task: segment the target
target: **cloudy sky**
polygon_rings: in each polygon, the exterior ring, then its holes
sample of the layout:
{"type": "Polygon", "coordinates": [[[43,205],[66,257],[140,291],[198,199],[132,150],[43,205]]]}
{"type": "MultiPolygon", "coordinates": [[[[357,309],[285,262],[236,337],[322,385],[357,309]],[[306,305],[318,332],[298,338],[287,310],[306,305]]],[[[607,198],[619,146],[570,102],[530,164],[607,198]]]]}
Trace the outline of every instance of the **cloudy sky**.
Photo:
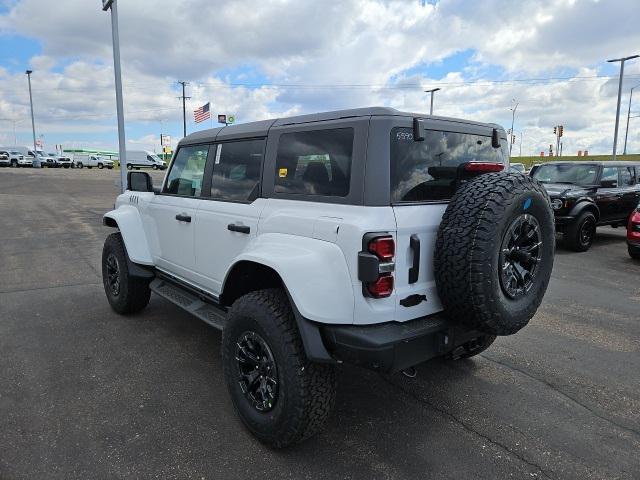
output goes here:
{"type": "MultiPolygon", "coordinates": [[[[605,60],[640,53],[640,0],[440,0],[119,0],[120,29],[127,142],[131,148],[159,149],[160,130],[178,139],[183,132],[178,80],[188,81],[188,132],[209,127],[209,122],[194,125],[192,110],[210,100],[213,113],[235,114],[238,122],[295,114],[380,104],[410,111],[428,112],[427,88],[440,87],[435,100],[435,114],[497,122],[509,128],[514,99],[518,102],[514,131],[522,138],[522,155],[537,154],[554,142],[553,125],[564,124],[564,153],[587,149],[592,153],[609,153],[612,147],[619,66],[605,60]]],[[[26,67],[34,70],[32,80],[37,133],[43,135],[46,146],[117,148],[117,136],[109,13],[101,12],[101,0],[0,0],[0,144],[14,143],[14,127],[19,145],[31,143],[26,67]]],[[[622,103],[621,142],[623,138],[630,87],[640,83],[640,60],[627,63],[622,103]]],[[[640,152],[640,117],[631,119],[628,151],[640,152]]],[[[640,116],[640,87],[632,113],[640,116]]],[[[513,154],[519,154],[519,136],[513,154]]]]}

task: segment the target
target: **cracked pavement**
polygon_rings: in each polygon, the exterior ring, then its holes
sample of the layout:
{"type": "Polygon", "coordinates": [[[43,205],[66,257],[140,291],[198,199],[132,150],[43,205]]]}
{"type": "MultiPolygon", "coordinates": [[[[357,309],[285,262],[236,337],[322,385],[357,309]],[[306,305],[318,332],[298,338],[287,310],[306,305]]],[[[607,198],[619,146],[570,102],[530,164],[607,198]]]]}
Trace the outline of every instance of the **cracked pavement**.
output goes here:
{"type": "MultiPolygon", "coordinates": [[[[474,359],[457,361],[436,360],[418,366],[417,378],[379,374],[347,366],[340,366],[337,409],[325,432],[300,445],[285,451],[272,451],[258,443],[245,431],[235,416],[222,380],[219,333],[166,301],[155,296],[142,314],[123,318],[111,312],[103,293],[99,271],[102,242],[111,230],[101,225],[101,214],[113,206],[118,172],[91,170],[35,170],[5,168],[0,170],[0,469],[0,479],[41,478],[289,478],[392,479],[465,478],[640,479],[640,264],[627,257],[623,229],[602,228],[591,252],[576,254],[558,247],[552,281],[542,306],[528,327],[514,336],[499,338],[492,347],[474,359]]],[[[152,174],[158,183],[162,174],[152,174]]]]}

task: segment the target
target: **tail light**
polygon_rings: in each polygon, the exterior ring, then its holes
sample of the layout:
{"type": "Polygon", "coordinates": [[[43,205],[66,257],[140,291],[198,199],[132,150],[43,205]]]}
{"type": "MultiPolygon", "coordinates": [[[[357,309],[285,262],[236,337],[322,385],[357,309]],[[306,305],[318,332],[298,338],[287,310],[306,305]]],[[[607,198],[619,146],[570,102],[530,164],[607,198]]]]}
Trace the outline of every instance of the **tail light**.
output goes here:
{"type": "Polygon", "coordinates": [[[627,231],[627,239],[630,240],[636,241],[640,240],[640,210],[635,210],[632,214],[629,219],[627,231]]]}
{"type": "Polygon", "coordinates": [[[368,297],[377,298],[383,298],[388,297],[392,294],[394,286],[394,279],[393,272],[395,268],[394,258],[395,256],[395,243],[393,237],[387,234],[373,233],[369,233],[364,236],[363,241],[363,251],[359,252],[358,257],[358,277],[363,283],[363,294],[368,297]]]}
{"type": "Polygon", "coordinates": [[[478,173],[499,172],[504,169],[504,164],[495,162],[469,162],[464,165],[465,172],[472,173],[478,173]]]}

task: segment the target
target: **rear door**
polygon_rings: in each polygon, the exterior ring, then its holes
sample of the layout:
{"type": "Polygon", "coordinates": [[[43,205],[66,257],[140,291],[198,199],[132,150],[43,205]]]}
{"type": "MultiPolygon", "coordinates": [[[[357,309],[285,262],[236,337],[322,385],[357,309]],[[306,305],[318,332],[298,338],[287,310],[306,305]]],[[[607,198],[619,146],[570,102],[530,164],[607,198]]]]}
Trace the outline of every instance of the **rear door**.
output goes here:
{"type": "Polygon", "coordinates": [[[435,242],[441,218],[455,190],[457,169],[460,164],[473,161],[507,163],[508,158],[506,140],[501,140],[502,148],[491,147],[491,128],[475,126],[451,126],[452,131],[427,128],[424,141],[414,142],[412,127],[396,127],[391,130],[390,149],[391,175],[391,199],[397,224],[396,291],[397,296],[396,319],[401,321],[437,312],[442,308],[437,294],[433,269],[435,242]]]}
{"type": "Polygon", "coordinates": [[[195,242],[196,262],[196,271],[200,279],[199,283],[206,289],[215,294],[220,294],[225,275],[234,260],[257,235],[258,221],[266,200],[260,198],[260,181],[264,156],[265,139],[245,139],[219,143],[213,146],[211,155],[214,159],[210,182],[204,182],[211,191],[204,194],[206,200],[201,201],[197,214],[195,242]]]}
{"type": "Polygon", "coordinates": [[[620,206],[622,199],[622,193],[619,188],[618,179],[618,168],[614,166],[603,166],[600,181],[601,184],[596,193],[596,202],[600,212],[600,216],[599,223],[606,223],[612,221],[619,220],[622,215],[620,206]]]}
{"type": "Polygon", "coordinates": [[[637,184],[636,179],[636,166],[618,166],[619,176],[619,188],[621,196],[621,202],[620,206],[621,210],[621,217],[626,220],[631,213],[636,207],[640,199],[640,185],[637,184]]]}

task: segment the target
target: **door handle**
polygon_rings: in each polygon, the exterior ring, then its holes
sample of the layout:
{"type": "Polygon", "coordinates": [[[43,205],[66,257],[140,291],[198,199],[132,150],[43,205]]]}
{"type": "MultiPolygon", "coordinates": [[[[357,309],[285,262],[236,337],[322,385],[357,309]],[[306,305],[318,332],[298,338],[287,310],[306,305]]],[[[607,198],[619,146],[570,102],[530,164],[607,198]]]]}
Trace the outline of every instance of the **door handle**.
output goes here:
{"type": "Polygon", "coordinates": [[[186,214],[177,214],[175,217],[178,221],[190,223],[191,221],[191,216],[190,216],[186,214]]]}
{"type": "Polygon", "coordinates": [[[231,224],[227,224],[229,225],[227,227],[229,231],[239,232],[240,233],[249,234],[250,232],[250,227],[245,225],[231,224]]]}
{"type": "Polygon", "coordinates": [[[419,276],[420,260],[420,240],[417,234],[412,234],[410,238],[410,248],[413,253],[413,263],[409,270],[409,278],[408,283],[412,284],[417,282],[419,276]]]}

